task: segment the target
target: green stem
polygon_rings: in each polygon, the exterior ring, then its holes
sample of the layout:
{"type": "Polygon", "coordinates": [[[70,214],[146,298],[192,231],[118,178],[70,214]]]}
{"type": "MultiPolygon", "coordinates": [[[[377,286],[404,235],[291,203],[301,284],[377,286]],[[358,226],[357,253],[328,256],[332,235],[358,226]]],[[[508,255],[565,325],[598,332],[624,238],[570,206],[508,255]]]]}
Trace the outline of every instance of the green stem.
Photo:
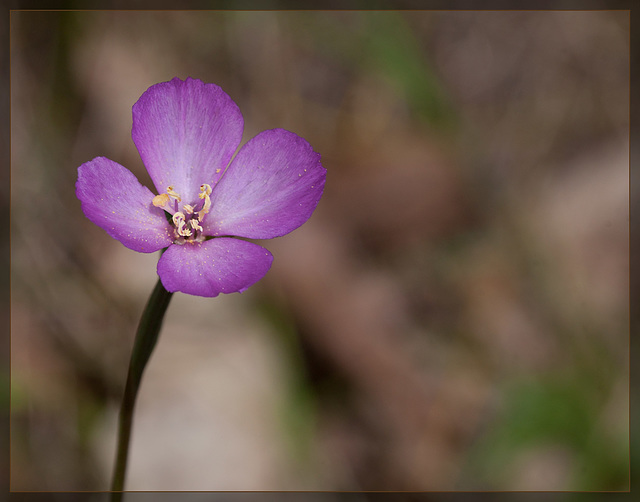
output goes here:
{"type": "Polygon", "coordinates": [[[159,279],[150,297],[140,320],[135,339],[119,418],[119,431],[115,466],[111,490],[113,502],[118,502],[122,500],[129,447],[135,402],[142,375],[153,350],[156,344],[165,313],[168,307],[172,294],[164,288],[159,279]]]}

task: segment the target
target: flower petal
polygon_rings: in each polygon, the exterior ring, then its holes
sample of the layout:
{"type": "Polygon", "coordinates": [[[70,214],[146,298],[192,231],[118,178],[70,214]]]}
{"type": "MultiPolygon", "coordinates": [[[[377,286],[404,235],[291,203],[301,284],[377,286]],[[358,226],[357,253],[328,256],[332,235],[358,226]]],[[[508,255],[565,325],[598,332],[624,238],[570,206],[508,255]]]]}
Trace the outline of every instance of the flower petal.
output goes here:
{"type": "Polygon", "coordinates": [[[168,246],[173,240],[171,228],[162,210],[152,205],[153,193],[139,182],[133,173],[121,165],[104,157],[99,157],[81,165],[78,169],[78,179],[76,185],[76,194],[82,205],[82,209],[87,218],[102,228],[112,237],[118,240],[127,247],[139,252],[153,252],[168,246]]]}
{"type": "Polygon", "coordinates": [[[271,266],[273,258],[270,252],[257,244],[233,238],[216,238],[203,242],[170,246],[162,255],[157,266],[157,271],[164,286],[170,292],[178,291],[189,294],[206,297],[214,297],[221,293],[242,292],[263,277],[271,266]]]}
{"type": "Polygon", "coordinates": [[[239,108],[221,88],[214,84],[206,84],[199,80],[189,78],[185,81],[175,78],[170,81],[151,86],[133,106],[132,138],[159,193],[165,193],[168,186],[172,186],[186,204],[196,204],[200,185],[207,183],[213,186],[222,174],[240,143],[243,131],[243,119],[239,108]]]}
{"type": "Polygon", "coordinates": [[[310,217],[322,195],[326,177],[326,169],[320,164],[320,154],[316,153],[305,139],[283,129],[263,131],[243,146],[211,194],[212,208],[203,223],[206,235],[230,235],[252,238],[271,238],[285,235],[301,225],[310,217]]]}

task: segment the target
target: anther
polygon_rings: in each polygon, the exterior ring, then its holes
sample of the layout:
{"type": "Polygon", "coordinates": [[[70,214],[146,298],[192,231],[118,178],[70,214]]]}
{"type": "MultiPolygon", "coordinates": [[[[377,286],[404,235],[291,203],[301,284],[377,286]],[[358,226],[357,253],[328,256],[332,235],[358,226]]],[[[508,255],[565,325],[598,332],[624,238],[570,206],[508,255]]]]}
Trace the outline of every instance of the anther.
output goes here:
{"type": "Polygon", "coordinates": [[[169,200],[169,196],[166,194],[162,194],[155,196],[152,201],[152,204],[156,207],[162,207],[166,205],[169,200]]]}
{"type": "Polygon", "coordinates": [[[153,198],[152,203],[155,207],[163,207],[169,202],[170,198],[175,199],[174,208],[177,212],[177,202],[181,201],[181,197],[174,191],[173,186],[169,186],[167,189],[167,193],[159,194],[153,198]]]}
{"type": "Polygon", "coordinates": [[[167,194],[170,196],[174,198],[179,202],[181,201],[181,197],[174,191],[174,187],[173,186],[169,186],[168,188],[167,186],[167,194]]]}
{"type": "Polygon", "coordinates": [[[184,214],[180,212],[176,212],[172,218],[174,224],[177,228],[177,234],[184,237],[188,237],[192,235],[192,231],[188,228],[184,228],[186,224],[185,218],[184,214]]]}
{"type": "Polygon", "coordinates": [[[212,192],[211,186],[207,184],[200,185],[200,194],[198,195],[200,199],[204,199],[204,204],[202,209],[198,213],[198,220],[201,221],[204,217],[210,210],[211,204],[210,195],[212,192]]]}

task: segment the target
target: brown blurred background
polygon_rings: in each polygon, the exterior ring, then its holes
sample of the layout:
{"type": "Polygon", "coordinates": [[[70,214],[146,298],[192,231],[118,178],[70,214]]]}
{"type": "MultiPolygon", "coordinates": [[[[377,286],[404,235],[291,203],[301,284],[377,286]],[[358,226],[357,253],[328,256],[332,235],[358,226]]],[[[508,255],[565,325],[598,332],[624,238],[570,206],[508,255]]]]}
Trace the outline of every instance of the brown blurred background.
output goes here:
{"type": "Polygon", "coordinates": [[[281,126],[305,137],[321,155],[328,174],[324,197],[309,222],[288,236],[263,243],[276,257],[268,276],[246,292],[211,299],[174,295],[157,348],[144,376],[136,412],[127,489],[140,490],[627,490],[629,486],[628,353],[629,331],[629,14],[623,11],[469,12],[230,12],[44,12],[11,13],[12,178],[11,183],[11,486],[12,490],[107,490],[114,456],[116,419],[137,320],[156,280],[157,254],[143,255],[127,249],[85,218],[73,191],[79,164],[104,155],[131,169],[146,186],[153,187],[130,138],[132,104],[153,83],[190,76],[219,84],[241,108],[245,119],[244,142],[262,130],[281,126]]]}

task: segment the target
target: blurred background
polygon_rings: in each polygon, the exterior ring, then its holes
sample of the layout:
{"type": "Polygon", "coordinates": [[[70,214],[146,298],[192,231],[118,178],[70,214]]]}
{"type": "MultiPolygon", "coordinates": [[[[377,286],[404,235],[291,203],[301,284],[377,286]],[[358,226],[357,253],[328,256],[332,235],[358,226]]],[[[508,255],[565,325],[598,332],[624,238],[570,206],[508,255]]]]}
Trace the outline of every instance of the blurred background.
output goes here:
{"type": "Polygon", "coordinates": [[[144,376],[136,410],[127,485],[130,490],[625,490],[629,489],[629,13],[622,11],[403,12],[239,11],[172,12],[116,11],[54,12],[11,12],[11,490],[57,491],[108,490],[115,449],[116,420],[137,321],[155,283],[158,254],[138,254],[124,247],[86,219],[74,194],[78,165],[103,155],[131,169],[144,185],[153,187],[131,139],[131,106],[150,85],[187,75],[220,85],[240,107],[245,119],[244,143],[261,130],[282,127],[305,137],[321,155],[328,172],[324,197],[309,222],[289,235],[262,243],[276,257],[268,276],[246,292],[210,299],[174,294],[158,344],[144,376]]]}

